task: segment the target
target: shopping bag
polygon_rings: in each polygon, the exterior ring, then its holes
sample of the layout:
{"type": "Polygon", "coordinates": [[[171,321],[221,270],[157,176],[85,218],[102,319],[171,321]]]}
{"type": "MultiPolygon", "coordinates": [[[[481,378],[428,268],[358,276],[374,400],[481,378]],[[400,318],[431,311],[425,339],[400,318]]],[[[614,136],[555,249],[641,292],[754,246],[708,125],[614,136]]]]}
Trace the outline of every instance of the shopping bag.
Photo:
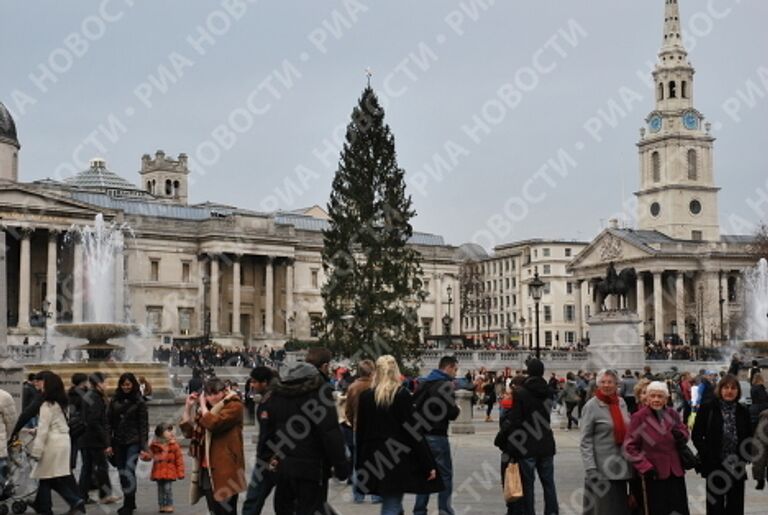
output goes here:
{"type": "Polygon", "coordinates": [[[505,469],[504,486],[504,498],[507,503],[519,500],[523,497],[523,489],[519,466],[517,463],[509,463],[505,469]]]}

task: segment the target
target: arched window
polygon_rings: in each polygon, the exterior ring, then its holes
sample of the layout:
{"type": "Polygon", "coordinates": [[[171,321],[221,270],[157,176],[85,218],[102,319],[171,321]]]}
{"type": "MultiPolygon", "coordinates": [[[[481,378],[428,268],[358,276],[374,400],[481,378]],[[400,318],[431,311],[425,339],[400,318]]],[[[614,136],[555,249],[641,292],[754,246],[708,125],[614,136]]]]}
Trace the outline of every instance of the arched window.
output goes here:
{"type": "Polygon", "coordinates": [[[165,183],[165,194],[169,196],[172,195],[172,184],[171,180],[166,180],[165,183]]]}
{"type": "Polygon", "coordinates": [[[688,98],[688,88],[687,81],[682,81],[681,86],[681,96],[684,100],[688,98]]]}
{"type": "Polygon", "coordinates": [[[669,98],[677,98],[676,86],[676,82],[674,81],[670,81],[669,84],[669,98]]]}
{"type": "Polygon", "coordinates": [[[664,85],[663,83],[659,83],[658,88],[658,96],[657,94],[658,100],[663,100],[664,98],[664,85]]]}
{"type": "Polygon", "coordinates": [[[178,180],[173,182],[173,193],[175,197],[178,197],[180,193],[180,183],[178,180]]]}
{"type": "Polygon", "coordinates": [[[661,178],[661,165],[660,154],[657,152],[652,152],[651,158],[652,178],[653,182],[660,182],[661,178]]]}
{"type": "Polygon", "coordinates": [[[687,156],[688,174],[688,180],[697,180],[698,173],[697,172],[697,154],[696,150],[690,149],[687,156]]]}
{"type": "Polygon", "coordinates": [[[146,188],[146,190],[148,193],[152,193],[152,186],[151,181],[147,181],[146,188]]]}

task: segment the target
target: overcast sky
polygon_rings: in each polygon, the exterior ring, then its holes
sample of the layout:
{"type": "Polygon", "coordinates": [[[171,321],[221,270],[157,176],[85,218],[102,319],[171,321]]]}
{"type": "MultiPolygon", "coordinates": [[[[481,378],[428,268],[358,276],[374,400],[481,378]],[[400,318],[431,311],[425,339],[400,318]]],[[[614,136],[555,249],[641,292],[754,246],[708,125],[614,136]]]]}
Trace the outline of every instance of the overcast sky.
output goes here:
{"type": "MultiPolygon", "coordinates": [[[[141,155],[161,148],[168,154],[187,153],[194,164],[190,202],[214,201],[257,210],[289,209],[326,203],[339,152],[333,137],[346,123],[366,81],[365,68],[372,69],[371,84],[381,96],[418,214],[415,229],[442,234],[451,244],[474,241],[486,246],[532,237],[590,240],[613,215],[634,210],[622,205],[638,185],[636,141],[653,101],[647,82],[662,39],[664,0],[512,1],[473,0],[221,1],[156,1],[115,0],[79,2],[3,0],[0,4],[0,98],[14,113],[21,143],[20,176],[23,181],[71,175],[94,156],[104,157],[112,170],[137,183],[141,155]]],[[[768,146],[768,33],[764,29],[768,4],[760,0],[680,0],[691,61],[696,68],[695,105],[713,124],[723,232],[749,232],[748,225],[768,216],[768,203],[758,203],[762,191],[768,200],[766,153],[768,146]]]]}

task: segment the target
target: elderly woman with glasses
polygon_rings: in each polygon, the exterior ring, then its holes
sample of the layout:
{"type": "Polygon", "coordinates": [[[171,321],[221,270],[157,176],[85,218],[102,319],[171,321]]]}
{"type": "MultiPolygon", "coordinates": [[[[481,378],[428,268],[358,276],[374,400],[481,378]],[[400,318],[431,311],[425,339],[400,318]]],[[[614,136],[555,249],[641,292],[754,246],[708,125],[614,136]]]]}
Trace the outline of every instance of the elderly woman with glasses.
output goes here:
{"type": "Polygon", "coordinates": [[[678,445],[686,443],[689,437],[687,426],[683,423],[679,414],[674,408],[668,407],[669,391],[665,382],[653,381],[646,388],[646,404],[632,416],[624,448],[625,456],[641,476],[642,490],[641,499],[645,508],[645,513],[656,515],[689,515],[684,468],[678,452],[678,445]]]}
{"type": "Polygon", "coordinates": [[[629,504],[629,489],[628,480],[633,477],[633,469],[622,453],[622,446],[625,440],[630,418],[625,401],[618,394],[619,376],[614,370],[602,370],[597,377],[597,389],[594,396],[584,406],[581,421],[581,438],[580,449],[586,472],[586,478],[583,514],[588,515],[610,515],[627,512],[629,504]]]}

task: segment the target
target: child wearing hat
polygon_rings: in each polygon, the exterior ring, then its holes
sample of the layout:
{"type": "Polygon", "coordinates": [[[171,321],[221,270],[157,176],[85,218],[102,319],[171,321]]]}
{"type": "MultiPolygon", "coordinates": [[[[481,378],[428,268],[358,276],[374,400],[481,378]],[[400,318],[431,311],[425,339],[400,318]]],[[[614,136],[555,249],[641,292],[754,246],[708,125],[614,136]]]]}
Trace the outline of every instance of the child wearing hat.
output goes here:
{"type": "Polygon", "coordinates": [[[151,480],[157,481],[158,495],[159,513],[170,513],[174,512],[172,485],[174,481],[184,479],[185,470],[182,449],[176,440],[173,425],[168,423],[161,423],[156,426],[155,437],[150,445],[150,451],[153,463],[151,475],[151,480]]]}

